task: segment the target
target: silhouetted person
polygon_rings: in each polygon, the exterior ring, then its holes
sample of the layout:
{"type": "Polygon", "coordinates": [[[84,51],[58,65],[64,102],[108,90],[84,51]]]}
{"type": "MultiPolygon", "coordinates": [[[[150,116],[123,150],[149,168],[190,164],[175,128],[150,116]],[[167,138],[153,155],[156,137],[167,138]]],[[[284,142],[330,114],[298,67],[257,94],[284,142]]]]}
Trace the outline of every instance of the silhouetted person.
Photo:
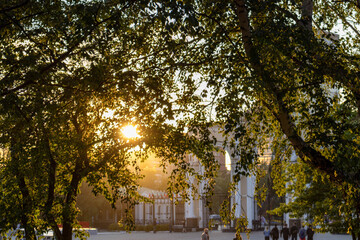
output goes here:
{"type": "Polygon", "coordinates": [[[291,240],[297,240],[298,229],[295,223],[293,223],[293,225],[290,230],[291,236],[292,237],[291,240]]]}
{"type": "Polygon", "coordinates": [[[308,237],[308,240],[313,240],[314,230],[313,232],[312,225],[309,225],[309,226],[306,232],[308,237]]]}
{"type": "Polygon", "coordinates": [[[209,240],[210,239],[209,236],[208,232],[208,228],[204,228],[204,230],[201,236],[201,240],[209,240]]]}
{"type": "Polygon", "coordinates": [[[284,240],[288,240],[290,233],[289,227],[288,229],[286,222],[285,224],[281,231],[281,234],[284,240]]]}
{"type": "Polygon", "coordinates": [[[300,240],[306,240],[306,229],[305,231],[304,226],[302,226],[299,232],[299,236],[300,240]]]}
{"type": "Polygon", "coordinates": [[[279,231],[276,224],[275,225],[274,227],[271,231],[271,235],[273,240],[278,240],[279,238],[279,231]]]}
{"type": "Polygon", "coordinates": [[[270,231],[268,227],[265,227],[264,234],[265,240],[269,240],[270,238],[270,231]]]}

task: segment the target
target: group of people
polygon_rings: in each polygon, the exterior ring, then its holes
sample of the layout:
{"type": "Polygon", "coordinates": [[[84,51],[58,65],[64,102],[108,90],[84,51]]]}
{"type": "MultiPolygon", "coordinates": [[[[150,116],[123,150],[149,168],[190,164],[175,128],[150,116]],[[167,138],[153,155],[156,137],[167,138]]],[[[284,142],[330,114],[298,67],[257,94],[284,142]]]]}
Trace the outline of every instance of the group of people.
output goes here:
{"type": "Polygon", "coordinates": [[[280,235],[281,236],[282,236],[284,240],[288,240],[290,236],[292,240],[297,240],[297,236],[299,235],[300,240],[306,240],[306,236],[308,240],[313,240],[314,232],[311,225],[305,230],[304,226],[302,226],[299,230],[298,228],[295,223],[294,223],[292,227],[289,229],[286,223],[280,232],[276,224],[270,231],[268,227],[266,227],[264,232],[265,240],[270,240],[270,236],[273,240],[278,240],[280,235]]]}
{"type": "MultiPolygon", "coordinates": [[[[289,237],[291,237],[291,240],[297,240],[297,236],[299,235],[300,240],[306,240],[306,236],[308,240],[313,240],[314,232],[311,225],[310,224],[306,230],[305,229],[303,224],[299,230],[298,228],[295,223],[294,223],[292,227],[289,229],[286,223],[280,232],[276,224],[270,231],[268,226],[265,228],[264,232],[265,240],[270,240],[270,236],[273,240],[279,240],[279,235],[280,237],[281,235],[284,240],[289,240],[289,237]]],[[[206,227],[202,233],[201,240],[208,240],[210,239],[209,235],[209,231],[206,227]]],[[[242,237],[237,232],[234,240],[242,240],[242,237]]]]}

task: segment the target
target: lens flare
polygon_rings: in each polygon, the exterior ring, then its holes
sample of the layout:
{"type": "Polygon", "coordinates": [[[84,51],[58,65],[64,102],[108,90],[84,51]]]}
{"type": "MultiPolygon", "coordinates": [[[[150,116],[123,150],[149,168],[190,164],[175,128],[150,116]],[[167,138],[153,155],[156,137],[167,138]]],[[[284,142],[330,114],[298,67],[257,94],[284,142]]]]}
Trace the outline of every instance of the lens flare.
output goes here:
{"type": "Polygon", "coordinates": [[[130,125],[128,125],[124,127],[121,130],[121,132],[125,137],[130,139],[131,138],[136,138],[140,137],[138,133],[137,134],[137,130],[136,126],[130,125]]]}

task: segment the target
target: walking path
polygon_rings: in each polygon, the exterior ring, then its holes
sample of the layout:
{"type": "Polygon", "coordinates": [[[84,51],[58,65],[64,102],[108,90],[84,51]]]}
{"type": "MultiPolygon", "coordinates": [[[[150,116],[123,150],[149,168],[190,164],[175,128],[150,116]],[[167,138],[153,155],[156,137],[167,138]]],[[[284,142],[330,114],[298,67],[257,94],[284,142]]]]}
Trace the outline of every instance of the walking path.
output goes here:
{"type": "MultiPolygon", "coordinates": [[[[120,232],[100,232],[96,235],[91,235],[89,240],[176,240],[199,240],[201,236],[201,232],[193,232],[183,233],[175,232],[171,233],[167,232],[159,232],[155,233],[149,232],[134,232],[130,233],[120,232]]],[[[347,235],[334,234],[326,233],[325,234],[315,233],[314,240],[352,240],[351,236],[347,235]]],[[[233,240],[234,236],[234,233],[223,232],[219,231],[210,231],[210,240],[233,240]]],[[[250,240],[264,240],[263,232],[256,231],[250,234],[250,240]]],[[[246,234],[241,234],[244,240],[247,239],[246,234]]],[[[279,239],[282,240],[282,238],[279,239]]]]}

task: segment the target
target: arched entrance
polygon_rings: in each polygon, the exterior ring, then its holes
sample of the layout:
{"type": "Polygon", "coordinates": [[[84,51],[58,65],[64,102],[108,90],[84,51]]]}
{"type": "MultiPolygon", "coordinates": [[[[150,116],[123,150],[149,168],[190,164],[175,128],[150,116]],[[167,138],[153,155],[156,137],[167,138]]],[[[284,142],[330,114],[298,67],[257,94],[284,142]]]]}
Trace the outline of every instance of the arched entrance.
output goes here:
{"type": "MultiPolygon", "coordinates": [[[[240,180],[236,185],[236,187],[230,199],[230,208],[235,207],[235,218],[239,218],[244,215],[248,220],[248,228],[251,229],[253,228],[252,222],[257,218],[257,208],[254,196],[256,176],[241,176],[240,180]]],[[[202,194],[202,189],[205,183],[199,182],[199,192],[200,196],[192,197],[189,202],[185,204],[185,217],[188,228],[201,228],[208,227],[209,217],[211,213],[205,206],[205,200],[202,194]]],[[[220,162],[220,169],[228,169],[230,173],[229,176],[232,180],[235,173],[236,162],[240,160],[238,156],[233,156],[233,152],[231,148],[227,146],[224,146],[224,138],[218,127],[213,127],[211,130],[212,134],[217,140],[217,147],[224,150],[224,153],[216,153],[215,158],[220,162]]],[[[193,166],[197,167],[200,172],[205,170],[191,153],[189,156],[189,161],[193,166]]],[[[235,227],[236,219],[231,222],[231,227],[235,227]]]]}

